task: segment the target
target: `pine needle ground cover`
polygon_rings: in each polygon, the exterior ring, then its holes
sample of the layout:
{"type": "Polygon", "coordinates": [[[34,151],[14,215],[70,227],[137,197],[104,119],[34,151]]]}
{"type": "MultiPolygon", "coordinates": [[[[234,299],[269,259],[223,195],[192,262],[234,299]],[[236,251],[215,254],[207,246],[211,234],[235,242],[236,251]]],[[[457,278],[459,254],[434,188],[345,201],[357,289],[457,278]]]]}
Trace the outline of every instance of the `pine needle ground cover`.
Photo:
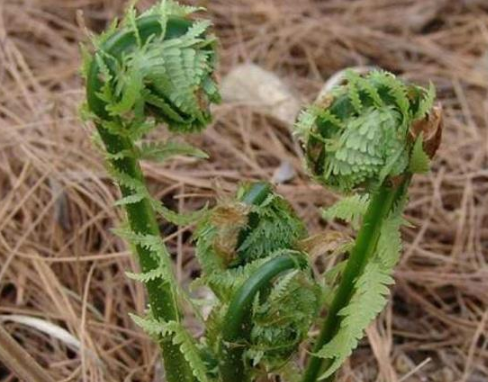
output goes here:
{"type": "MultiPolygon", "coordinates": [[[[482,145],[486,130],[483,107],[486,76],[483,9],[473,1],[462,5],[441,2],[386,4],[370,1],[352,10],[341,2],[305,3],[288,2],[276,3],[251,2],[213,2],[208,6],[222,44],[222,74],[239,62],[251,60],[281,75],[311,102],[326,78],[345,66],[373,63],[402,74],[406,79],[427,85],[432,80],[445,107],[444,144],[434,164],[434,173],[414,179],[407,219],[416,226],[403,228],[406,249],[395,275],[397,282],[390,307],[368,331],[368,338],[343,371],[343,378],[397,380],[427,378],[444,381],[482,380],[486,377],[485,358],[486,301],[483,292],[486,279],[485,196],[486,147],[482,145]]],[[[145,295],[142,286],[127,279],[124,272],[136,267],[123,241],[114,237],[110,230],[121,217],[111,208],[118,195],[103,166],[98,152],[92,149],[89,130],[82,130],[76,109],[84,96],[78,76],[78,41],[84,41],[82,19],[90,30],[100,32],[125,4],[102,2],[44,2],[28,7],[16,1],[2,3],[2,74],[3,78],[1,126],[4,132],[2,176],[3,194],[1,251],[2,315],[13,314],[36,317],[55,324],[79,339],[79,346],[69,345],[31,327],[6,321],[5,326],[36,359],[61,379],[122,380],[129,375],[134,380],[151,380],[160,367],[156,349],[127,316],[127,312],[145,313],[145,295]],[[84,18],[77,17],[77,8],[84,10],[84,18]]],[[[338,196],[311,183],[301,168],[299,153],[287,127],[260,114],[250,107],[223,104],[215,109],[215,124],[199,136],[190,138],[192,144],[205,150],[211,159],[199,162],[192,158],[168,162],[164,166],[147,163],[143,169],[149,180],[149,193],[173,210],[195,211],[217,195],[222,198],[234,192],[236,182],[246,179],[269,179],[282,160],[289,160],[299,174],[289,183],[278,187],[312,232],[340,228],[336,222],[327,223],[317,215],[317,208],[332,205],[338,196]]],[[[166,223],[160,227],[177,268],[176,278],[185,287],[200,274],[193,255],[189,229],[166,223]]],[[[327,259],[318,258],[313,266],[320,270],[328,267],[327,259]]],[[[166,141],[165,131],[153,131],[154,141],[166,141]]],[[[201,329],[196,323],[187,322],[196,336],[201,329]]]]}

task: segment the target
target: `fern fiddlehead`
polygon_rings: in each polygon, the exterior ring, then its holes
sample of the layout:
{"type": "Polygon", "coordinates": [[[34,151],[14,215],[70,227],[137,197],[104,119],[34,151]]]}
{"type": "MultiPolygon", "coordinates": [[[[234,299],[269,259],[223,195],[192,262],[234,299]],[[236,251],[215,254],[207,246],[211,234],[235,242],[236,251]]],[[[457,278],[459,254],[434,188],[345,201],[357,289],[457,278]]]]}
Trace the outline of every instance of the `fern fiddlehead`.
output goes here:
{"type": "Polygon", "coordinates": [[[222,335],[220,347],[221,366],[220,368],[222,377],[224,381],[238,380],[245,382],[249,378],[244,359],[247,346],[251,341],[252,323],[252,306],[259,294],[267,294],[272,287],[273,279],[290,271],[306,269],[308,265],[303,256],[297,256],[293,253],[278,256],[263,264],[255,273],[250,276],[236,292],[230,302],[225,316],[223,320],[222,335]]]}
{"type": "Polygon", "coordinates": [[[210,120],[209,104],[218,100],[218,92],[212,77],[216,59],[214,37],[207,32],[209,25],[208,21],[192,21],[190,16],[197,8],[180,6],[170,0],[162,2],[141,15],[137,15],[134,8],[129,9],[125,18],[120,24],[114,24],[112,28],[95,41],[95,51],[93,55],[85,54],[84,72],[87,85],[85,115],[95,123],[98,134],[105,148],[110,171],[121,192],[122,198],[116,203],[125,207],[128,223],[119,233],[133,245],[138,256],[142,273],[132,277],[144,283],[147,289],[150,309],[150,319],[135,318],[135,321],[156,336],[163,352],[167,381],[174,382],[207,381],[205,369],[197,358],[192,339],[181,325],[178,286],[173,277],[171,261],[166,248],[161,239],[156,217],[157,211],[164,214],[168,212],[158,201],[153,199],[147,190],[139,163],[139,159],[154,157],[162,159],[175,154],[202,154],[197,150],[176,143],[136,145],[137,141],[161,122],[166,123],[173,132],[188,132],[202,130],[210,120]]]}
{"type": "MultiPolygon", "coordinates": [[[[413,173],[426,171],[430,157],[434,154],[440,141],[441,127],[440,109],[433,107],[435,92],[432,86],[428,90],[399,81],[391,73],[375,71],[364,77],[352,72],[346,74],[347,84],[339,87],[302,113],[296,125],[296,132],[305,144],[308,167],[313,177],[321,183],[342,192],[357,194],[338,203],[335,212],[347,210],[349,201],[355,198],[350,209],[357,208],[358,202],[367,203],[362,210],[362,222],[324,323],[317,339],[302,382],[312,382],[320,378],[332,378],[335,372],[356,346],[368,324],[383,309],[388,291],[387,286],[392,283],[391,272],[398,259],[401,244],[399,229],[402,222],[401,214],[405,203],[407,189],[413,173]]],[[[353,212],[335,215],[343,219],[348,215],[352,218],[353,212]]],[[[327,216],[334,217],[334,211],[327,216]]]]}
{"type": "MultiPolygon", "coordinates": [[[[95,54],[86,56],[87,102],[84,115],[95,123],[99,137],[105,147],[111,174],[121,190],[122,198],[116,203],[125,207],[128,223],[117,232],[134,246],[143,273],[127,275],[147,286],[150,309],[148,318],[133,317],[135,322],[156,339],[162,348],[167,380],[189,382],[249,380],[271,375],[297,376],[289,362],[318,315],[323,293],[311,272],[306,249],[306,228],[287,203],[264,182],[239,188],[236,200],[220,204],[203,215],[197,230],[197,255],[203,270],[201,281],[213,291],[218,300],[206,322],[206,339],[197,344],[184,327],[180,315],[182,292],[174,279],[169,254],[160,237],[156,213],[175,223],[189,220],[169,210],[149,195],[139,163],[141,159],[164,160],[174,155],[206,156],[202,151],[174,142],[155,144],[138,141],[161,122],[166,123],[171,131],[190,132],[202,130],[210,120],[209,104],[220,99],[212,76],[215,65],[215,40],[208,32],[208,22],[190,20],[189,15],[197,9],[165,0],[140,16],[131,8],[122,23],[113,27],[95,42],[95,54]]],[[[392,270],[398,259],[401,245],[400,230],[408,186],[413,174],[426,171],[440,141],[441,127],[440,109],[433,106],[435,92],[401,82],[389,73],[377,71],[363,78],[350,71],[346,83],[303,112],[295,128],[305,145],[308,166],[313,177],[323,184],[350,195],[323,213],[326,219],[339,218],[360,226],[347,260],[333,272],[341,278],[328,308],[328,314],[316,342],[302,382],[330,379],[356,346],[369,322],[380,312],[386,301],[392,270]]]]}
{"type": "Polygon", "coordinates": [[[269,185],[261,183],[240,188],[236,201],[220,204],[211,211],[206,220],[201,223],[197,233],[197,253],[203,268],[202,280],[211,288],[219,300],[209,317],[208,328],[217,328],[217,333],[207,333],[207,338],[219,359],[220,376],[223,381],[247,381],[254,376],[270,373],[279,374],[279,368],[287,362],[305,336],[317,313],[320,296],[320,289],[311,274],[306,254],[298,250],[298,242],[305,237],[306,232],[303,224],[295,215],[287,203],[272,191],[269,185]]]}

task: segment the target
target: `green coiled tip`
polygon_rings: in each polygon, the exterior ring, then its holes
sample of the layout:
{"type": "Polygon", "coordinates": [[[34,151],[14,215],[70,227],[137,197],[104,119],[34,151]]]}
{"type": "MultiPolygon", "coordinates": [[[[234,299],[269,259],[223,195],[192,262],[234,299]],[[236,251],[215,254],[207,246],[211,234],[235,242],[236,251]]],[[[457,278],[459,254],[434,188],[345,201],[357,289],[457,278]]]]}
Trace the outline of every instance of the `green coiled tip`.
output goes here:
{"type": "Polygon", "coordinates": [[[308,168],[314,178],[323,184],[341,191],[363,190],[368,192],[377,187],[387,179],[402,175],[408,170],[413,146],[418,134],[418,126],[440,124],[440,109],[434,108],[435,90],[432,85],[427,89],[401,81],[392,74],[384,71],[374,71],[363,77],[352,71],[347,71],[345,84],[337,87],[302,112],[295,126],[296,133],[301,139],[305,149],[308,168]]]}
{"type": "Polygon", "coordinates": [[[222,323],[221,370],[226,379],[247,380],[245,376],[251,369],[250,364],[257,370],[264,368],[271,371],[277,369],[296,352],[300,342],[304,339],[317,313],[321,296],[320,288],[313,278],[307,254],[300,250],[300,244],[307,234],[306,227],[286,201],[274,191],[270,183],[258,182],[242,185],[233,199],[219,204],[210,211],[206,219],[200,224],[197,234],[197,256],[202,266],[203,274],[202,278],[219,299],[221,305],[215,308],[227,311],[222,323]]]}
{"type": "Polygon", "coordinates": [[[216,39],[209,31],[211,23],[205,20],[191,20],[190,15],[197,9],[190,7],[183,7],[172,1],[165,1],[139,16],[132,8],[121,23],[113,27],[95,41],[95,54],[86,56],[84,69],[87,82],[87,100],[88,110],[94,118],[104,121],[117,120],[124,122],[128,130],[135,124],[166,123],[171,130],[179,132],[190,132],[202,130],[211,121],[210,104],[221,101],[213,74],[217,64],[216,39]]]}
{"type": "Polygon", "coordinates": [[[298,217],[285,199],[273,192],[271,185],[265,182],[258,182],[241,186],[238,191],[235,199],[224,203],[220,203],[209,212],[209,217],[200,227],[199,232],[213,232],[209,236],[197,234],[197,242],[206,248],[211,248],[212,257],[220,259],[219,263],[223,263],[225,268],[233,268],[244,265],[257,259],[265,257],[282,248],[294,248],[299,240],[306,236],[306,229],[304,224],[298,217]]]}

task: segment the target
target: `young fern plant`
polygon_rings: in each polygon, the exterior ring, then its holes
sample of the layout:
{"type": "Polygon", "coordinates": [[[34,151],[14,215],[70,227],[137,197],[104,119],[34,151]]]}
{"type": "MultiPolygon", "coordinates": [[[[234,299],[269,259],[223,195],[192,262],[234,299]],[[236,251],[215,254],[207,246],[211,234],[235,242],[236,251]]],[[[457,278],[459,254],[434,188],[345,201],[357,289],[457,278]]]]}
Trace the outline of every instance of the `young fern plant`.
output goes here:
{"type": "Polygon", "coordinates": [[[440,107],[434,107],[435,90],[432,85],[427,90],[417,86],[404,83],[393,75],[383,71],[374,71],[364,77],[350,70],[346,76],[346,84],[338,87],[303,112],[296,125],[296,133],[304,144],[308,167],[314,179],[326,186],[346,194],[337,204],[324,211],[324,219],[338,218],[351,223],[358,228],[356,238],[349,252],[327,311],[327,316],[317,337],[302,381],[332,380],[335,373],[356,347],[366,328],[386,304],[389,286],[393,284],[392,273],[401,252],[400,226],[405,223],[402,214],[407,198],[407,190],[413,174],[428,171],[430,159],[438,148],[442,131],[440,107]]]}
{"type": "Polygon", "coordinates": [[[304,224],[285,200],[274,192],[268,183],[242,184],[233,200],[221,201],[212,209],[184,215],[171,211],[149,194],[140,165],[141,160],[165,160],[178,154],[204,158],[205,154],[196,148],[173,141],[154,143],[147,141],[146,134],[164,122],[173,133],[199,132],[210,122],[209,104],[220,101],[213,75],[216,63],[215,38],[209,32],[210,22],[194,20],[191,15],[198,10],[165,0],[139,16],[132,7],[122,22],[113,24],[107,32],[94,40],[94,54],[86,53],[84,69],[87,90],[84,116],[93,122],[111,174],[123,196],[116,204],[125,208],[127,222],[116,232],[132,245],[140,263],[141,274],[127,274],[146,286],[149,303],[148,317],[133,316],[134,321],[157,341],[161,348],[167,382],[236,382],[266,381],[311,382],[332,378],[357,345],[367,326],[384,307],[393,270],[401,250],[400,226],[404,223],[402,212],[407,200],[407,189],[413,174],[425,172],[440,142],[441,109],[433,106],[436,91],[403,83],[388,72],[376,71],[362,77],[349,71],[346,84],[338,87],[303,112],[296,125],[296,132],[303,142],[309,170],[315,180],[346,195],[341,201],[323,212],[324,218],[348,221],[358,231],[354,243],[344,246],[348,258],[325,275],[313,274],[308,252],[318,236],[309,236],[304,224]],[[183,326],[182,308],[190,299],[174,279],[170,256],[161,238],[157,221],[157,214],[175,224],[199,223],[195,234],[197,256],[203,272],[196,284],[209,288],[216,297],[206,321],[204,337],[196,341],[183,326]],[[313,346],[306,369],[300,372],[295,361],[301,344],[306,343],[309,329],[319,321],[323,324],[313,346]],[[319,320],[323,305],[327,313],[325,320],[319,320]]]}
{"type": "Polygon", "coordinates": [[[122,197],[116,204],[125,208],[128,222],[116,232],[132,245],[138,257],[142,273],[128,275],[146,285],[149,301],[148,318],[134,317],[135,321],[155,336],[162,350],[167,382],[206,381],[206,370],[195,343],[182,324],[181,300],[184,295],[174,279],[170,257],[160,235],[156,217],[159,212],[168,220],[178,223],[187,220],[166,208],[149,194],[140,165],[140,159],[164,160],[175,155],[191,155],[204,158],[204,153],[187,145],[174,142],[158,143],[141,142],[142,138],[160,123],[165,123],[171,131],[178,133],[198,131],[204,128],[210,120],[209,104],[220,100],[213,76],[216,63],[215,38],[208,31],[210,25],[209,21],[195,21],[190,18],[197,8],[182,6],[169,0],[162,2],[141,15],[137,14],[134,8],[130,8],[121,23],[115,22],[107,32],[93,41],[94,54],[85,54],[84,73],[87,91],[84,115],[95,124],[98,137],[105,151],[110,173],[120,189],[122,197]]]}
{"type": "Polygon", "coordinates": [[[197,256],[202,266],[203,274],[200,281],[212,290],[217,299],[207,320],[206,340],[211,350],[217,357],[220,381],[253,381],[272,376],[283,376],[288,381],[293,369],[291,360],[306,337],[320,306],[322,293],[319,285],[313,277],[307,254],[300,249],[300,243],[307,235],[304,223],[299,219],[285,200],[274,192],[268,183],[256,183],[242,186],[238,191],[235,200],[219,203],[200,223],[197,233],[197,256]]]}

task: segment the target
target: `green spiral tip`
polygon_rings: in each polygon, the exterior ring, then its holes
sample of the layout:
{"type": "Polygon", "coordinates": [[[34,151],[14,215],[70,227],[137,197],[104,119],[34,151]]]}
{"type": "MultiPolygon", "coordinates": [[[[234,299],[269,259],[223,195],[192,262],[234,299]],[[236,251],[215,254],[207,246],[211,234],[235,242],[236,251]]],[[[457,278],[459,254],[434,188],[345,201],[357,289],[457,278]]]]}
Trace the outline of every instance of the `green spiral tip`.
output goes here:
{"type": "Polygon", "coordinates": [[[316,180],[325,185],[344,192],[355,190],[364,190],[368,192],[377,187],[386,180],[403,174],[408,171],[414,144],[418,137],[420,125],[423,131],[424,147],[430,156],[433,155],[432,146],[438,146],[440,135],[440,109],[433,106],[436,91],[432,85],[427,89],[401,81],[392,74],[384,71],[374,71],[363,77],[352,71],[347,71],[345,84],[337,87],[302,112],[295,126],[295,131],[304,144],[308,168],[316,180]],[[426,134],[428,139],[438,141],[425,146],[426,134]]]}
{"type": "MultiPolygon", "coordinates": [[[[87,99],[88,109],[94,117],[103,120],[118,120],[123,122],[128,131],[136,126],[146,131],[160,122],[166,123],[173,132],[192,132],[202,130],[211,120],[209,105],[220,100],[214,76],[217,58],[216,51],[216,39],[209,31],[211,23],[205,20],[192,20],[190,15],[200,8],[181,6],[174,1],[163,1],[140,15],[131,7],[122,22],[116,24],[94,42],[96,52],[92,55],[86,55],[84,70],[87,81],[87,99]]],[[[110,129],[110,125],[106,124],[105,128],[110,129]]]]}
{"type": "Polygon", "coordinates": [[[285,199],[273,192],[269,184],[261,182],[241,186],[237,192],[236,199],[231,201],[218,204],[215,208],[210,211],[208,218],[200,227],[197,241],[201,247],[208,248],[212,254],[224,268],[233,268],[241,265],[245,265],[255,260],[266,257],[282,248],[294,248],[297,242],[306,235],[306,229],[304,224],[298,217],[285,199]]]}
{"type": "Polygon", "coordinates": [[[213,323],[218,327],[224,327],[221,348],[224,358],[222,372],[226,380],[247,380],[242,374],[244,370],[256,372],[277,371],[296,351],[300,343],[306,336],[318,311],[321,297],[321,291],[311,272],[308,255],[299,249],[307,233],[305,226],[286,200],[274,192],[269,183],[260,182],[241,186],[234,199],[220,203],[209,212],[206,219],[200,223],[196,236],[197,242],[197,254],[203,269],[202,280],[212,289],[219,301],[211,317],[219,317],[226,311],[225,319],[213,323]]]}

